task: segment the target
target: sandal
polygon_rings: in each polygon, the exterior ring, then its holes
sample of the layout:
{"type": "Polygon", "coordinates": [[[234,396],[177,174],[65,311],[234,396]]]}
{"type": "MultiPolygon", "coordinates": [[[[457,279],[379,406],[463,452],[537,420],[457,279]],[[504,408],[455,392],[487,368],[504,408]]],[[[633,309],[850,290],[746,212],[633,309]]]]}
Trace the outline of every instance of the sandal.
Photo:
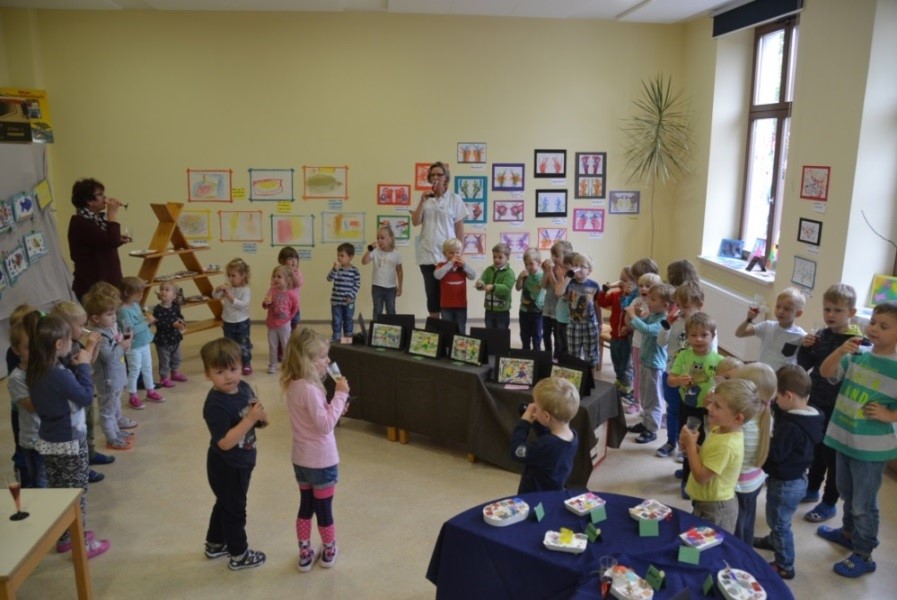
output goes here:
{"type": "Polygon", "coordinates": [[[817,528],[817,535],[828,541],[838,544],[848,549],[853,550],[852,539],[846,536],[843,531],[843,528],[834,528],[823,525],[817,528]]]}
{"type": "Polygon", "coordinates": [[[804,519],[807,521],[817,523],[826,521],[834,517],[837,513],[836,507],[823,502],[821,502],[809,512],[805,514],[804,519]]]}

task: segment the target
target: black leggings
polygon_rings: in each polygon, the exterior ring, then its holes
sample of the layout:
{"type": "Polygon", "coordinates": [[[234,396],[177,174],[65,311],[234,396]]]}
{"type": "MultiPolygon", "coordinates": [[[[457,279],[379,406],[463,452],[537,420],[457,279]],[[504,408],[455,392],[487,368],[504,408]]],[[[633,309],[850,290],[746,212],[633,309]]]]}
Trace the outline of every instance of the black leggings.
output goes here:
{"type": "Polygon", "coordinates": [[[440,292],[440,281],[435,278],[434,273],[436,268],[435,265],[419,265],[423,277],[426,296],[428,313],[434,313],[439,314],[441,309],[440,292]]]}

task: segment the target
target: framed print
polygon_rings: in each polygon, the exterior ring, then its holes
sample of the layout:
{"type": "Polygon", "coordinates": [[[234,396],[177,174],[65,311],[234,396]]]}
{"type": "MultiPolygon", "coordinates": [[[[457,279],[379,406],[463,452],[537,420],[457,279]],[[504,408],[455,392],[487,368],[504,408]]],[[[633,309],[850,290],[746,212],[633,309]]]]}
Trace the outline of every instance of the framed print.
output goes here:
{"type": "Polygon", "coordinates": [[[36,202],[33,194],[29,192],[22,192],[13,196],[11,200],[15,221],[19,222],[25,219],[33,217],[36,202]]]}
{"type": "Polygon", "coordinates": [[[232,202],[231,182],[232,170],[211,170],[187,169],[188,183],[188,202],[232,202]]]}
{"type": "Polygon", "coordinates": [[[512,254],[523,254],[530,246],[530,233],[517,231],[513,232],[504,232],[500,233],[500,238],[501,242],[508,245],[512,254]]]}
{"type": "Polygon", "coordinates": [[[322,212],[322,243],[339,243],[343,242],[356,243],[360,243],[364,241],[364,213],[358,212],[322,212]]]}
{"type": "Polygon", "coordinates": [[[454,192],[460,195],[466,206],[468,211],[468,215],[464,222],[468,224],[483,223],[487,223],[487,212],[486,214],[488,193],[487,188],[487,177],[483,176],[458,176],[454,178],[454,192]]]}
{"type": "Polygon", "coordinates": [[[452,339],[450,358],[454,360],[469,364],[478,365],[482,364],[482,360],[484,347],[483,340],[458,334],[455,334],[452,339]]]}
{"type": "Polygon", "coordinates": [[[798,241],[817,246],[819,246],[821,241],[821,233],[823,222],[804,218],[799,218],[798,241]]]}
{"type": "Polygon", "coordinates": [[[534,381],[535,360],[505,357],[499,357],[497,360],[497,382],[507,384],[533,385],[534,381]]]}
{"type": "Polygon", "coordinates": [[[15,284],[16,280],[27,270],[29,265],[26,254],[22,245],[17,245],[8,253],[4,259],[4,263],[9,282],[9,284],[15,284]]]}
{"type": "Polygon", "coordinates": [[[555,243],[559,241],[565,241],[567,238],[567,228],[539,228],[537,232],[539,250],[550,250],[555,243]]]}
{"type": "Polygon", "coordinates": [[[582,390],[584,378],[582,369],[576,369],[554,364],[551,370],[551,376],[565,379],[573,383],[577,390],[582,390]]]}
{"type": "Polygon", "coordinates": [[[487,205],[485,200],[480,201],[464,201],[468,212],[468,216],[464,221],[465,224],[485,224],[487,221],[487,216],[486,211],[487,205]]]}
{"type": "Polygon", "coordinates": [[[409,214],[396,214],[388,215],[385,214],[381,215],[377,215],[377,229],[379,230],[382,225],[387,224],[391,227],[394,237],[396,241],[406,241],[410,240],[411,226],[411,220],[409,214]]]}
{"type": "Polygon", "coordinates": [[[408,350],[408,354],[432,358],[437,358],[439,354],[440,344],[440,334],[436,332],[432,332],[419,329],[414,329],[411,333],[408,350]]]}
{"type": "Polygon", "coordinates": [[[218,211],[219,218],[220,242],[263,242],[262,225],[262,211],[218,211]]]}
{"type": "Polygon", "coordinates": [[[591,208],[589,209],[573,209],[573,230],[584,232],[604,232],[604,219],[605,213],[604,209],[591,208]]]}
{"type": "Polygon", "coordinates": [[[525,165],[522,163],[492,163],[492,191],[523,191],[525,182],[524,173],[525,165]]]}
{"type": "Polygon", "coordinates": [[[742,254],[745,241],[733,239],[723,238],[720,243],[717,256],[724,258],[731,258],[742,259],[742,254]]]}
{"type": "Polygon", "coordinates": [[[457,145],[457,162],[460,164],[483,164],[487,162],[487,144],[479,142],[459,142],[457,145]]]}
{"type": "Polygon", "coordinates": [[[640,210],[640,191],[610,191],[608,205],[609,214],[639,214],[640,210]]]}
{"type": "Polygon", "coordinates": [[[794,256],[794,268],[791,281],[796,284],[809,289],[815,288],[816,262],[799,256],[794,256]]]}
{"type": "Polygon", "coordinates": [[[462,254],[465,255],[484,255],[486,252],[486,233],[469,233],[465,232],[463,241],[462,254]]]}
{"type": "Polygon", "coordinates": [[[534,152],[534,176],[538,178],[566,177],[566,150],[554,149],[536,149],[534,152]]]}
{"type": "Polygon", "coordinates": [[[606,197],[604,182],[604,176],[577,176],[575,184],[575,199],[600,199],[606,197]]]}
{"type": "Polygon", "coordinates": [[[42,232],[35,231],[24,236],[24,243],[25,249],[29,263],[34,263],[41,257],[49,253],[46,241],[42,232]]]}
{"type": "Polygon", "coordinates": [[[294,169],[249,169],[250,184],[249,189],[249,201],[294,201],[294,169]]]}
{"type": "Polygon", "coordinates": [[[547,217],[567,217],[567,200],[568,194],[567,190],[540,189],[542,190],[536,190],[536,212],[535,216],[538,218],[547,217]]]}
{"type": "Polygon", "coordinates": [[[15,228],[15,217],[12,202],[8,202],[0,200],[0,232],[4,232],[15,228]]]}
{"type": "Polygon", "coordinates": [[[892,302],[897,301],[897,277],[877,274],[873,277],[870,298],[870,305],[874,307],[885,302],[892,302]]]}
{"type": "Polygon", "coordinates": [[[374,322],[371,328],[371,347],[393,349],[401,349],[403,333],[403,329],[401,325],[397,325],[374,322]]]}
{"type": "Polygon", "coordinates": [[[348,199],[348,166],[303,166],[303,199],[348,199]]]}
{"type": "Polygon", "coordinates": [[[314,247],[314,215],[291,215],[271,214],[271,246],[291,246],[314,247]]]}
{"type": "Polygon", "coordinates": [[[827,201],[830,172],[830,167],[824,166],[802,166],[802,172],[800,198],[821,201],[827,201]]]}
{"type": "Polygon", "coordinates": [[[415,184],[415,190],[426,191],[431,190],[432,186],[428,178],[429,169],[432,163],[426,162],[419,162],[415,164],[414,178],[415,184]]]}
{"type": "Polygon", "coordinates": [[[377,184],[377,205],[396,205],[409,206],[411,203],[411,186],[402,184],[377,184]]]}
{"type": "Polygon", "coordinates": [[[493,221],[498,222],[522,222],[524,219],[524,200],[497,200],[493,202],[493,221]]]}
{"type": "Polygon", "coordinates": [[[575,155],[575,172],[577,177],[588,176],[605,176],[606,152],[577,152],[575,155]]]}
{"type": "Polygon", "coordinates": [[[183,210],[178,219],[178,226],[185,238],[189,240],[210,240],[212,236],[210,227],[211,215],[211,211],[207,210],[203,211],[183,210]]]}

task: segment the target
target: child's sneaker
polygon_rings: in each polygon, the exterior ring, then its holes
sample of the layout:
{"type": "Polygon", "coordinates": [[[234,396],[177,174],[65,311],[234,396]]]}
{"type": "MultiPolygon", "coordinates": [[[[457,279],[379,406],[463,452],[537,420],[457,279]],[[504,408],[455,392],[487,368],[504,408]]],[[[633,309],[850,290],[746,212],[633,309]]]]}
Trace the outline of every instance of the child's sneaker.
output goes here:
{"type": "Polygon", "coordinates": [[[174,387],[175,383],[170,379],[166,377],[167,378],[160,379],[162,380],[158,383],[159,387],[170,388],[174,387]]]}
{"type": "Polygon", "coordinates": [[[675,446],[668,442],[663,445],[655,451],[655,456],[665,458],[669,457],[675,450],[675,446]]]}
{"type": "MultiPolygon", "coordinates": [[[[794,579],[795,575],[795,571],[793,568],[787,569],[778,565],[775,561],[771,561],[769,564],[772,568],[781,578],[785,580],[789,580],[794,579]]],[[[836,573],[837,571],[837,564],[836,566],[836,573]]]]}
{"type": "MultiPolygon", "coordinates": [[[[56,545],[56,549],[57,553],[63,553],[67,552],[71,550],[71,537],[66,541],[58,541],[56,545]]],[[[92,542],[95,538],[95,533],[88,529],[85,533],[85,538],[88,543],[92,542]]]]}
{"type": "Polygon", "coordinates": [[[300,545],[300,552],[297,567],[300,572],[307,572],[312,569],[319,554],[319,552],[309,544],[304,545],[300,545]]]}
{"type": "Polygon", "coordinates": [[[222,557],[228,555],[227,547],[225,543],[211,543],[206,540],[204,552],[207,558],[212,559],[222,557]]]}
{"type": "Polygon", "coordinates": [[[87,554],[87,558],[91,559],[104,553],[110,548],[110,542],[107,540],[93,540],[87,542],[86,546],[87,554]]]}
{"type": "Polygon", "coordinates": [[[121,417],[118,421],[118,427],[121,429],[131,429],[135,428],[140,424],[136,421],[125,417],[121,417]]]}
{"type": "Polygon", "coordinates": [[[835,573],[844,577],[853,578],[857,578],[863,575],[874,572],[877,567],[876,563],[869,557],[863,557],[856,553],[852,553],[848,558],[834,564],[833,569],[835,573]]]}
{"type": "Polygon", "coordinates": [[[248,376],[252,374],[253,372],[251,365],[247,364],[242,367],[242,375],[244,376],[248,376]]]}
{"type": "Polygon", "coordinates": [[[828,504],[824,502],[820,502],[816,507],[804,515],[804,519],[807,521],[817,523],[826,521],[832,518],[837,514],[837,510],[836,506],[828,504]]]}
{"type": "Polygon", "coordinates": [[[677,452],[676,459],[675,459],[677,463],[684,463],[686,457],[686,453],[685,452],[681,450],[677,452]]]}
{"type": "Polygon", "coordinates": [[[242,556],[238,557],[231,556],[228,565],[228,569],[235,571],[261,566],[265,562],[266,558],[265,554],[261,552],[248,549],[242,556]]]}
{"type": "Polygon", "coordinates": [[[106,444],[106,448],[110,450],[130,450],[132,447],[132,443],[121,438],[117,439],[108,440],[106,444]]]}
{"type": "Polygon", "coordinates": [[[170,377],[172,381],[179,382],[186,382],[189,380],[188,379],[183,373],[179,372],[173,372],[170,377]]]}
{"type": "Polygon", "coordinates": [[[127,430],[121,429],[119,431],[119,435],[124,437],[125,441],[131,438],[135,435],[133,432],[127,430]]]}
{"type": "Polygon", "coordinates": [[[269,365],[269,366],[267,370],[268,374],[274,374],[278,372],[278,366],[273,364],[269,365]]]}
{"type": "Polygon", "coordinates": [[[130,393],[129,396],[129,406],[133,409],[140,410],[144,410],[145,406],[139,397],[136,393],[130,393]]]}
{"type": "Polygon", "coordinates": [[[640,414],[641,410],[639,405],[633,402],[634,403],[627,404],[624,409],[625,414],[635,415],[640,414]]]}
{"type": "Polygon", "coordinates": [[[330,568],[334,566],[339,553],[338,548],[335,543],[324,545],[321,550],[321,555],[320,564],[322,568],[330,568]]]}
{"type": "Polygon", "coordinates": [[[147,391],[146,397],[148,401],[159,403],[165,402],[164,397],[156,390],[155,389],[147,391]]]}

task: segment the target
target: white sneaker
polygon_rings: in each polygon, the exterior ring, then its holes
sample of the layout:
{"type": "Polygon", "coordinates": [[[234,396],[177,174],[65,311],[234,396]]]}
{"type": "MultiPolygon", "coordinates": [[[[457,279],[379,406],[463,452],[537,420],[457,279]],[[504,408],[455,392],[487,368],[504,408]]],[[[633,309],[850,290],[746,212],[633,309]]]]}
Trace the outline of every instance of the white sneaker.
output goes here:
{"type": "Polygon", "coordinates": [[[307,548],[300,547],[300,552],[297,567],[300,572],[307,572],[311,571],[319,554],[318,550],[309,545],[307,548]]]}
{"type": "Polygon", "coordinates": [[[334,566],[339,553],[338,548],[335,543],[331,546],[327,546],[325,545],[320,548],[321,559],[320,557],[320,564],[322,568],[330,568],[334,566]]]}

